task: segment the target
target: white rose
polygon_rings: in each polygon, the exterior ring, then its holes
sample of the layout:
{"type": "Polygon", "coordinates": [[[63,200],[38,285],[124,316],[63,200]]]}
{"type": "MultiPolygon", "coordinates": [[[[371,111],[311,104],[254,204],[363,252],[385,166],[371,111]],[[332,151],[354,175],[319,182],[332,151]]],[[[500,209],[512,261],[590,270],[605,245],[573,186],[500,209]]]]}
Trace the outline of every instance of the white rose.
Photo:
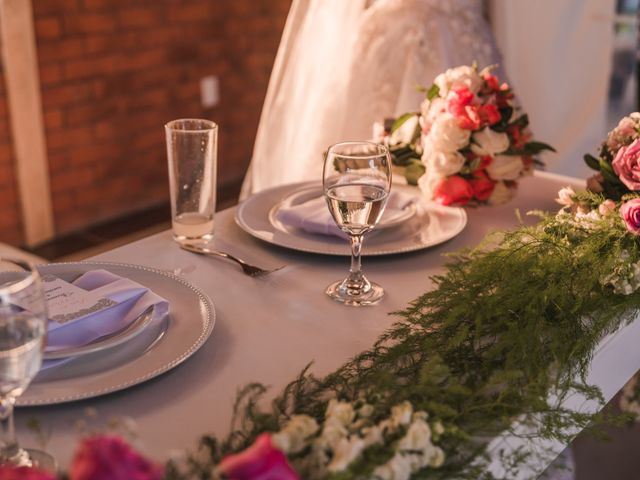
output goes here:
{"type": "Polygon", "coordinates": [[[428,135],[432,148],[442,151],[456,151],[468,145],[471,133],[471,131],[460,127],[457,119],[448,112],[439,116],[433,124],[428,135]]]}
{"type": "Polygon", "coordinates": [[[306,445],[306,441],[309,437],[317,432],[319,428],[317,423],[312,417],[305,415],[293,415],[282,430],[272,435],[272,441],[277,448],[286,453],[296,453],[302,450],[306,445]]]}
{"type": "Polygon", "coordinates": [[[392,424],[397,425],[407,425],[410,423],[413,411],[413,408],[410,402],[404,400],[401,404],[396,405],[391,408],[391,420],[392,424]]]}
{"type": "Polygon", "coordinates": [[[509,139],[506,133],[497,132],[486,126],[485,128],[473,134],[473,142],[471,145],[472,152],[480,156],[494,156],[505,151],[509,148],[509,139]]]}
{"type": "Polygon", "coordinates": [[[488,200],[489,205],[499,205],[503,204],[507,202],[512,198],[513,194],[512,190],[503,182],[500,181],[495,183],[494,189],[491,195],[488,200]]]}
{"type": "Polygon", "coordinates": [[[422,102],[421,107],[421,116],[425,119],[430,123],[431,123],[442,113],[446,111],[447,107],[447,102],[444,98],[436,97],[431,100],[426,99],[422,102]]]}
{"type": "Polygon", "coordinates": [[[429,172],[427,172],[418,179],[418,186],[422,192],[428,199],[432,199],[434,191],[436,187],[443,177],[437,175],[429,172]]]}
{"type": "Polygon", "coordinates": [[[574,204],[573,196],[576,194],[572,187],[568,186],[561,188],[558,192],[558,197],[554,200],[561,205],[566,206],[570,206],[574,204]]]}
{"type": "Polygon", "coordinates": [[[334,399],[331,399],[328,404],[326,414],[327,419],[332,417],[339,421],[343,425],[347,426],[351,424],[354,418],[355,414],[352,403],[346,402],[341,402],[334,399]]]}
{"type": "Polygon", "coordinates": [[[418,115],[415,115],[405,121],[401,126],[392,133],[389,139],[389,144],[392,145],[406,144],[410,144],[413,139],[414,134],[417,127],[418,127],[419,119],[418,115]]]}
{"type": "Polygon", "coordinates": [[[426,171],[431,172],[437,176],[444,177],[458,173],[464,165],[465,161],[465,157],[457,151],[453,152],[432,151],[430,155],[425,161],[423,155],[423,162],[425,163],[426,171]]]}
{"type": "Polygon", "coordinates": [[[326,469],[331,472],[339,472],[345,470],[361,453],[365,446],[363,440],[355,436],[348,439],[346,437],[341,439],[336,445],[333,451],[333,457],[331,462],[326,469]]]}
{"type": "Polygon", "coordinates": [[[494,180],[515,180],[521,176],[524,168],[524,164],[520,156],[502,155],[496,155],[486,169],[490,177],[494,180]]]}
{"type": "Polygon", "coordinates": [[[483,85],[483,80],[475,68],[468,66],[461,66],[455,68],[449,69],[437,76],[434,82],[439,87],[439,96],[444,97],[453,88],[467,86],[472,93],[477,93],[483,85]]]}

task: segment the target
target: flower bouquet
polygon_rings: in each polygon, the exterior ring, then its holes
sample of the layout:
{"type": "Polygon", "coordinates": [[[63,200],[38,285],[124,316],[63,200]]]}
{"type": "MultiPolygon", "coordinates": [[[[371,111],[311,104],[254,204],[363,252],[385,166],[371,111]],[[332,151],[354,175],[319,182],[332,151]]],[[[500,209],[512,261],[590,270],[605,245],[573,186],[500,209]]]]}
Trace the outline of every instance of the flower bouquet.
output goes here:
{"type": "Polygon", "coordinates": [[[583,157],[589,167],[598,172],[587,180],[587,185],[590,191],[604,194],[608,199],[619,200],[633,192],[640,192],[640,113],[636,112],[621,119],[619,123],[608,135],[606,140],[601,145],[598,158],[588,154],[583,157]]]}
{"type": "Polygon", "coordinates": [[[555,149],[545,143],[532,141],[527,114],[518,114],[510,88],[491,73],[491,66],[479,71],[475,65],[450,69],[436,77],[432,86],[427,90],[420,112],[404,114],[394,121],[374,124],[374,139],[389,146],[394,164],[402,169],[409,184],[418,185],[427,197],[445,205],[454,204],[463,205],[472,201],[499,204],[510,200],[517,185],[516,180],[531,172],[534,164],[543,165],[536,157],[542,151],[555,149]]]}

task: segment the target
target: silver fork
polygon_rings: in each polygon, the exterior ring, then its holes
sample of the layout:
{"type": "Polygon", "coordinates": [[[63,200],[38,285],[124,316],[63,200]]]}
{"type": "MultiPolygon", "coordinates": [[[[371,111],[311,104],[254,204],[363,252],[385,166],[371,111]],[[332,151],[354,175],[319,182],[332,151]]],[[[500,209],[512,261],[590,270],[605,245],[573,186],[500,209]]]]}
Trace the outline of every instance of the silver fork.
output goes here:
{"type": "Polygon", "coordinates": [[[216,256],[231,260],[237,263],[241,266],[243,272],[252,277],[258,277],[272,273],[283,268],[284,266],[269,270],[265,269],[249,264],[242,260],[228,253],[210,249],[209,248],[185,244],[180,244],[180,248],[181,248],[190,252],[203,255],[216,256]]]}

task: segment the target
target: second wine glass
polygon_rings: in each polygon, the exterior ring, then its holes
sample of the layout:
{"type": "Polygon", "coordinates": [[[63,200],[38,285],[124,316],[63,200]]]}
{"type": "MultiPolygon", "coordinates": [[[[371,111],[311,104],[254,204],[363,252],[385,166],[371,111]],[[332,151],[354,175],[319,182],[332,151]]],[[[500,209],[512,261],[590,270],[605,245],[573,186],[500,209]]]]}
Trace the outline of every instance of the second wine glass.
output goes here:
{"type": "Polygon", "coordinates": [[[344,280],[333,283],[326,290],[327,295],[337,301],[350,305],[357,306],[375,304],[383,298],[384,290],[380,285],[370,282],[361,271],[361,256],[363,236],[375,228],[382,215],[391,189],[391,160],[388,150],[385,146],[369,142],[345,142],[331,146],[328,150],[324,166],[323,181],[323,190],[330,212],[338,227],[349,236],[351,247],[351,266],[349,274],[344,280]]]}
{"type": "Polygon", "coordinates": [[[45,299],[40,276],[34,266],[18,260],[0,259],[0,464],[8,464],[16,466],[35,467],[53,472],[56,468],[56,462],[50,455],[42,451],[20,447],[16,440],[13,419],[13,411],[16,400],[25,390],[40,368],[46,337],[46,324],[47,320],[45,299]]]}

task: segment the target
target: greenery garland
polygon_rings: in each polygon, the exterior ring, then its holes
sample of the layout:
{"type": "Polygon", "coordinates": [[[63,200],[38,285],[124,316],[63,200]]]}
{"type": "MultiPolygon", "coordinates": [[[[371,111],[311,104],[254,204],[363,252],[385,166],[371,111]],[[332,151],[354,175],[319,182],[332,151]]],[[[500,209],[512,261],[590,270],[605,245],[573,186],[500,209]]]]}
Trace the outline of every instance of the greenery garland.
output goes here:
{"type": "MultiPolygon", "coordinates": [[[[453,255],[443,274],[433,278],[436,288],[414,300],[406,310],[394,313],[401,318],[367,351],[361,353],[334,372],[321,379],[310,374],[308,366],[272,403],[272,408],[265,411],[257,405],[266,388],[258,383],[247,386],[239,395],[232,434],[223,442],[207,436],[201,440],[210,462],[216,465],[225,455],[248,448],[262,432],[278,432],[293,415],[307,415],[322,424],[329,399],[339,399],[356,405],[372,405],[371,423],[386,419],[392,407],[408,400],[414,409],[427,412],[445,426],[438,442],[448,457],[440,469],[423,468],[411,478],[490,478],[481,460],[487,443],[483,440],[509,429],[515,417],[535,427],[538,437],[571,441],[567,426],[580,429],[603,422],[602,415],[567,410],[561,403],[574,391],[603,404],[599,388],[586,382],[587,369],[595,348],[602,338],[630,320],[640,305],[640,295],[616,293],[615,284],[629,274],[627,267],[640,260],[640,247],[615,209],[593,214],[604,197],[586,193],[573,196],[575,202],[592,214],[582,215],[564,211],[557,215],[537,213],[542,220],[536,225],[489,237],[482,246],[453,255]]],[[[341,473],[327,473],[321,478],[340,479],[372,478],[373,470],[393,457],[394,437],[382,444],[369,447],[341,473]]],[[[295,461],[309,453],[308,449],[289,458],[303,478],[315,478],[314,473],[295,461]]],[[[214,478],[210,468],[202,468],[196,478],[214,478]]],[[[519,451],[510,461],[518,464],[529,459],[519,451]]],[[[176,469],[169,468],[169,478],[178,478],[176,469]]]]}

